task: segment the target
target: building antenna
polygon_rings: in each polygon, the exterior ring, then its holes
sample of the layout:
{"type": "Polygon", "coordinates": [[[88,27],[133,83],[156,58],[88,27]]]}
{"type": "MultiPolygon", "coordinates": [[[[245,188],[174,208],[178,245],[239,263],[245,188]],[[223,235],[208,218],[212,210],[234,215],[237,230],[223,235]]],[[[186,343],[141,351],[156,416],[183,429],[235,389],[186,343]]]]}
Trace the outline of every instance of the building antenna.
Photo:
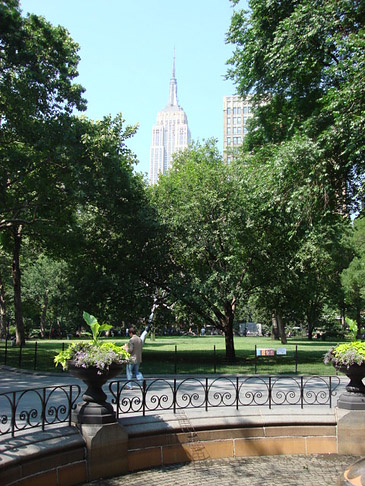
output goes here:
{"type": "Polygon", "coordinates": [[[173,67],[172,74],[172,78],[175,78],[175,48],[174,46],[173,57],[173,67]]]}

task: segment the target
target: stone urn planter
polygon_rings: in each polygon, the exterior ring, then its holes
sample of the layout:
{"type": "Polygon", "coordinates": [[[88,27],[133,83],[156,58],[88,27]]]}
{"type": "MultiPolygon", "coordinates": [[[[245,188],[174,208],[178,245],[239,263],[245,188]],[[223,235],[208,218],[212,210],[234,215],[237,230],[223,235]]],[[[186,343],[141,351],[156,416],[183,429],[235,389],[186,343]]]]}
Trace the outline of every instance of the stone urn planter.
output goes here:
{"type": "Polygon", "coordinates": [[[332,348],[324,355],[324,364],[331,364],[339,371],[345,374],[351,380],[346,387],[346,392],[339,397],[337,407],[352,410],[365,410],[365,386],[362,381],[365,376],[365,342],[354,341],[345,343],[339,344],[332,348]]]}
{"type": "Polygon", "coordinates": [[[102,388],[107,381],[114,378],[123,372],[125,368],[125,364],[111,364],[108,370],[102,371],[95,367],[83,368],[75,366],[76,365],[71,359],[68,363],[68,369],[71,374],[85,383],[87,388],[82,397],[83,401],[78,404],[72,415],[72,422],[82,424],[103,424],[116,422],[116,417],[112,405],[106,401],[107,397],[102,388]]]}
{"type": "Polygon", "coordinates": [[[346,393],[342,394],[339,398],[338,403],[338,407],[351,410],[365,410],[365,386],[362,380],[365,376],[365,365],[364,363],[360,365],[355,364],[348,366],[335,366],[339,371],[345,374],[350,380],[346,387],[346,393]]]}
{"type": "Polygon", "coordinates": [[[101,332],[110,330],[113,327],[107,324],[100,325],[95,317],[84,311],[83,316],[86,323],[91,329],[93,338],[92,341],[71,343],[67,349],[60,352],[55,356],[54,361],[56,365],[62,365],[63,369],[68,371],[74,376],[81,380],[87,385],[87,389],[83,395],[83,402],[79,403],[76,408],[72,413],[72,421],[77,424],[104,424],[116,422],[115,414],[111,405],[105,401],[107,397],[102,388],[105,383],[110,379],[114,378],[125,370],[125,365],[129,360],[130,356],[128,352],[122,347],[110,342],[101,342],[100,336],[101,332]]]}

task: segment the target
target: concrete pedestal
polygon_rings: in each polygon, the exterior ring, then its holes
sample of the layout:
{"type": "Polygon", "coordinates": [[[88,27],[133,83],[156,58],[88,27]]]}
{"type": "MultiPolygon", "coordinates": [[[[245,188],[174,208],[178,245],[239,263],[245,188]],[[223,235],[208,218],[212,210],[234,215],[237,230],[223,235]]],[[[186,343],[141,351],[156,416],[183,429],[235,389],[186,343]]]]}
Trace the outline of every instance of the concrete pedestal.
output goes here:
{"type": "Polygon", "coordinates": [[[87,455],[88,469],[88,480],[91,481],[95,479],[115,476],[128,472],[128,436],[123,427],[118,422],[107,424],[79,424],[78,427],[85,441],[88,453],[87,455]]]}
{"type": "Polygon", "coordinates": [[[362,410],[365,414],[365,394],[361,393],[355,393],[348,392],[341,394],[336,405],[340,408],[348,410],[362,410]]]}
{"type": "Polygon", "coordinates": [[[365,456],[365,412],[358,410],[347,411],[342,409],[337,409],[338,419],[338,453],[346,455],[365,456]]]}

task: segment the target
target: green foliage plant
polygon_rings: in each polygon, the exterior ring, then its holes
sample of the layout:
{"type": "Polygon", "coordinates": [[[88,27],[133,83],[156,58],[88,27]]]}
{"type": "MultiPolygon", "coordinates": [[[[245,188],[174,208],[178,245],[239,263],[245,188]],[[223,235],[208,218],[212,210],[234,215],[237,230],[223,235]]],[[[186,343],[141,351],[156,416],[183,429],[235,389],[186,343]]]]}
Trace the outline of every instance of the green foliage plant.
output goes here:
{"type": "Polygon", "coordinates": [[[337,367],[344,366],[348,367],[352,365],[356,364],[360,366],[365,363],[365,342],[352,342],[340,344],[331,349],[325,354],[324,361],[325,364],[331,364],[337,367]]]}
{"type": "Polygon", "coordinates": [[[331,364],[336,367],[344,366],[349,367],[355,364],[360,366],[365,363],[365,342],[355,341],[357,333],[357,326],[356,321],[346,318],[346,321],[349,326],[350,331],[354,341],[347,343],[339,344],[332,348],[325,354],[324,359],[324,364],[331,364]]]}
{"type": "Polygon", "coordinates": [[[345,318],[346,322],[349,328],[349,332],[352,341],[356,341],[356,339],[358,328],[356,321],[349,318],[345,318]]]}
{"type": "Polygon", "coordinates": [[[110,330],[112,326],[105,324],[100,325],[95,317],[84,311],[83,318],[91,330],[93,339],[91,342],[86,342],[73,343],[65,350],[58,353],[54,358],[55,366],[61,365],[65,371],[68,369],[68,364],[71,359],[76,367],[85,368],[93,367],[98,369],[97,373],[101,374],[109,369],[112,364],[123,364],[128,362],[130,355],[124,348],[113,343],[101,343],[100,336],[102,332],[110,330]]]}

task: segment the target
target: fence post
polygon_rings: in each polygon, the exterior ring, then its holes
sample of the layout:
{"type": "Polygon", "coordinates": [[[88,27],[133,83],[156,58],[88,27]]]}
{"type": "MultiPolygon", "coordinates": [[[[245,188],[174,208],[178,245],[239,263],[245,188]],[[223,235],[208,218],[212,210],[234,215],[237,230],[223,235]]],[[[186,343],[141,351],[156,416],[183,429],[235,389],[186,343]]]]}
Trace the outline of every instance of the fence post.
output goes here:
{"type": "Polygon", "coordinates": [[[11,392],[12,396],[11,409],[11,435],[13,438],[15,434],[16,418],[16,392],[14,391],[15,392],[11,392]]]}
{"type": "Polygon", "coordinates": [[[254,359],[255,369],[254,373],[256,374],[257,372],[257,346],[255,343],[255,355],[254,359]]]}
{"type": "Polygon", "coordinates": [[[329,407],[332,408],[332,383],[331,376],[329,376],[329,407]]]}
{"type": "Polygon", "coordinates": [[[175,415],[176,411],[176,399],[177,393],[176,382],[176,378],[174,378],[174,382],[173,397],[173,412],[175,415]]]}
{"type": "Polygon", "coordinates": [[[236,377],[236,410],[240,409],[239,408],[239,379],[240,378],[236,377]]]}
{"type": "Polygon", "coordinates": [[[120,381],[117,381],[117,391],[116,408],[116,415],[117,419],[119,419],[120,413],[120,395],[121,391],[120,387],[121,383],[120,381]]]}
{"type": "Polygon", "coordinates": [[[304,403],[304,389],[303,376],[301,376],[301,409],[303,409],[304,403]]]}
{"type": "MultiPolygon", "coordinates": [[[[69,391],[68,408],[68,415],[69,413],[68,420],[68,425],[71,426],[72,420],[71,418],[72,414],[72,395],[73,385],[69,385],[69,391]]],[[[37,345],[37,342],[36,343],[37,345]]]]}
{"type": "Polygon", "coordinates": [[[176,376],[177,372],[177,345],[175,345],[174,361],[174,373],[176,376]]]}
{"type": "Polygon", "coordinates": [[[298,345],[296,345],[295,358],[295,373],[299,372],[298,371],[298,345]]]}
{"type": "Polygon", "coordinates": [[[205,410],[207,413],[208,409],[208,379],[206,376],[205,383],[205,410]]]}
{"type": "Polygon", "coordinates": [[[145,416],[146,408],[146,381],[144,378],[143,382],[142,393],[142,402],[143,412],[143,416],[145,416]]]}
{"type": "Polygon", "coordinates": [[[213,359],[214,373],[216,373],[216,345],[214,345],[213,359]]]}
{"type": "Polygon", "coordinates": [[[271,376],[269,376],[269,391],[268,389],[269,397],[269,409],[273,408],[272,407],[272,383],[271,376]]]}
{"type": "Polygon", "coordinates": [[[42,420],[42,431],[46,430],[45,429],[46,415],[46,388],[43,388],[42,391],[43,391],[42,396],[42,410],[41,414],[42,420]]]}
{"type": "Polygon", "coordinates": [[[36,370],[37,366],[37,351],[38,343],[36,340],[35,344],[34,359],[34,370],[36,370]]]}

